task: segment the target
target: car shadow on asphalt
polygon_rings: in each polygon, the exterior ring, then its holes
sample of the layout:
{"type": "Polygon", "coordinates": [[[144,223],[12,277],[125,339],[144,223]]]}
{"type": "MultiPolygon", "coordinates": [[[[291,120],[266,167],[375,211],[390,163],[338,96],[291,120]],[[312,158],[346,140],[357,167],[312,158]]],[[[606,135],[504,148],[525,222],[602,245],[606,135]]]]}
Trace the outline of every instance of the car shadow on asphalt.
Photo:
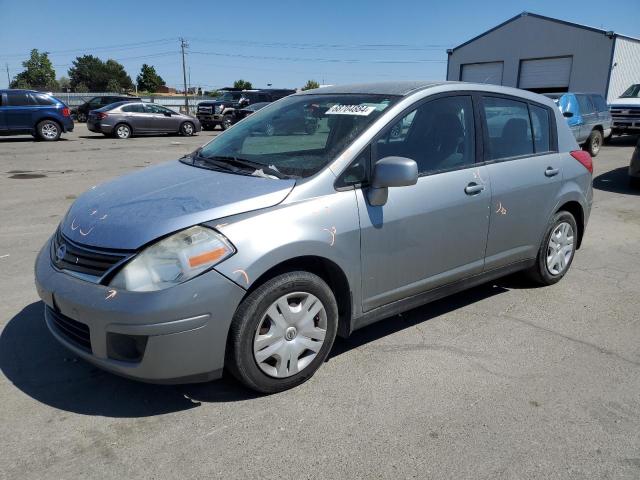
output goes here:
{"type": "MultiPolygon", "coordinates": [[[[0,369],[10,382],[29,397],[55,408],[80,414],[122,418],[147,417],[195,408],[203,403],[232,402],[250,400],[260,396],[242,387],[235,379],[226,377],[210,383],[179,385],[155,385],[129,380],[101,370],[78,358],[58,343],[49,332],[44,322],[42,302],[34,302],[24,308],[9,321],[0,335],[0,369]]],[[[527,284],[512,276],[497,282],[486,284],[389,318],[354,332],[350,338],[337,340],[330,355],[330,359],[378,339],[479,301],[507,291],[512,288],[525,288],[527,284]]]]}
{"type": "Polygon", "coordinates": [[[640,195],[640,189],[631,188],[629,181],[628,167],[624,166],[604,173],[598,176],[593,179],[593,188],[604,191],[632,195],[640,195]]]}
{"type": "MultiPolygon", "coordinates": [[[[22,136],[18,137],[5,137],[7,138],[0,137],[0,144],[3,143],[45,143],[44,140],[37,139],[31,136],[22,136]]],[[[67,141],[69,140],[63,137],[61,137],[56,141],[67,141]]]]}

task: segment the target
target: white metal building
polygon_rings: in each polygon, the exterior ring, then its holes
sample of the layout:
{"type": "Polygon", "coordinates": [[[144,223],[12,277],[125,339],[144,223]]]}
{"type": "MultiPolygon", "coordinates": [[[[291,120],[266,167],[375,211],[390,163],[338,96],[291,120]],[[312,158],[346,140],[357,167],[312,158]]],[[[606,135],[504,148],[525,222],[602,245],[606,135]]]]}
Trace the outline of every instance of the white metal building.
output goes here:
{"type": "Polygon", "coordinates": [[[521,88],[541,93],[570,91],[600,93],[610,101],[616,98],[633,83],[640,83],[640,40],[612,32],[560,20],[531,13],[525,12],[448,51],[447,79],[496,84],[521,88]]]}

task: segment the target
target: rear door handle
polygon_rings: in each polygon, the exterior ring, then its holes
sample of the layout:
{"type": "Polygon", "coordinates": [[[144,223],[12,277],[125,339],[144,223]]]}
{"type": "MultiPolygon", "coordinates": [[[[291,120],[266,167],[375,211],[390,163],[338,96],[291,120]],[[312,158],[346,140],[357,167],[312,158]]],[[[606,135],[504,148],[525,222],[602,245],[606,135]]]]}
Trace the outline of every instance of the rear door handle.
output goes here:
{"type": "Polygon", "coordinates": [[[466,186],[464,190],[467,195],[475,195],[479,193],[485,189],[484,185],[478,184],[474,182],[471,182],[466,186]]]}
{"type": "Polygon", "coordinates": [[[545,176],[550,177],[552,177],[558,174],[559,173],[559,169],[555,168],[549,166],[545,171],[545,176]]]}

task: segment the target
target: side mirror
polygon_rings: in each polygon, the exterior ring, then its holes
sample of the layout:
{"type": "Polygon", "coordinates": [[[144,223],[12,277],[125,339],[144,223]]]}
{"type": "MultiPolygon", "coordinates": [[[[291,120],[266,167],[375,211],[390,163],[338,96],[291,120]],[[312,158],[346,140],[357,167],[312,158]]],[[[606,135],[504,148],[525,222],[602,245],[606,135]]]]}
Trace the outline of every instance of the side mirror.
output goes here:
{"type": "Polygon", "coordinates": [[[371,206],[380,206],[385,204],[388,199],[388,187],[397,187],[408,186],[416,184],[418,179],[418,169],[415,161],[404,157],[389,156],[380,160],[375,164],[370,188],[367,193],[367,197],[371,206]]]}
{"type": "Polygon", "coordinates": [[[172,115],[172,113],[170,112],[164,112],[164,115],[167,117],[171,117],[172,115]]]}
{"type": "Polygon", "coordinates": [[[571,118],[575,115],[572,112],[568,111],[564,112],[563,111],[563,116],[566,118],[571,118]]]}

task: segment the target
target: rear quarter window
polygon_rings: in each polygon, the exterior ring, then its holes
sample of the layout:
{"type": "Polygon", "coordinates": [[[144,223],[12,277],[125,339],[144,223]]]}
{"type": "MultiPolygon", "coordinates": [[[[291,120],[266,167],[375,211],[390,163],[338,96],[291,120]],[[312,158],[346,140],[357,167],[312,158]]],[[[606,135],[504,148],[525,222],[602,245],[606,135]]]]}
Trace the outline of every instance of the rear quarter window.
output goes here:
{"type": "Polygon", "coordinates": [[[36,103],[41,106],[51,106],[56,104],[57,103],[53,98],[43,94],[32,94],[32,96],[35,100],[36,103]]]}
{"type": "Polygon", "coordinates": [[[592,95],[590,98],[597,111],[601,112],[604,111],[608,111],[608,109],[605,101],[603,97],[599,95],[592,95]]]}

